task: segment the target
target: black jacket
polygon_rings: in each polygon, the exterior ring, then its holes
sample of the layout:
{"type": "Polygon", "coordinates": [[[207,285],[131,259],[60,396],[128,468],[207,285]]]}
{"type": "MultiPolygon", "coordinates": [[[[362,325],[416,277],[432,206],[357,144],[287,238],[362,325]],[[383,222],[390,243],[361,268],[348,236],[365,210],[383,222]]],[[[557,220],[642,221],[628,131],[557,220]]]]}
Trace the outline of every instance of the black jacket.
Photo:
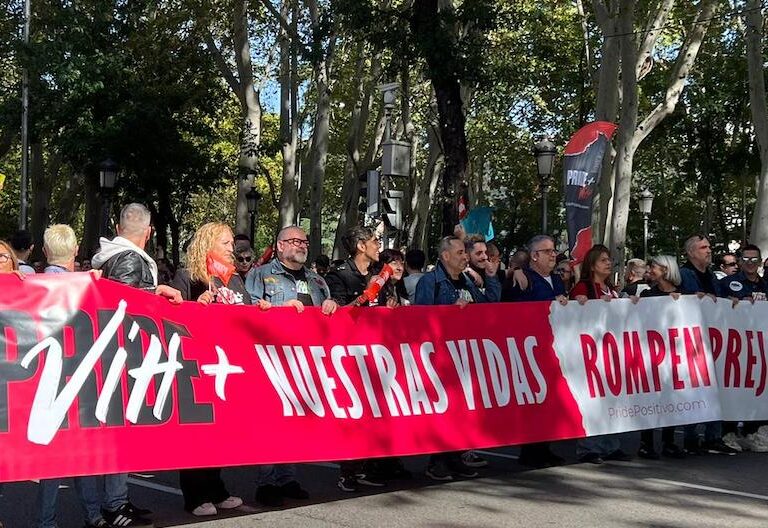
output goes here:
{"type": "MultiPolygon", "coordinates": [[[[239,304],[252,305],[251,299],[239,274],[235,273],[229,280],[229,284],[225,286],[218,277],[213,278],[214,287],[218,292],[213,302],[227,304],[239,304]]],[[[182,298],[186,301],[196,301],[200,295],[209,289],[208,285],[200,281],[192,280],[187,269],[179,269],[170,285],[181,292],[182,298]]]]}
{"type": "Polygon", "coordinates": [[[134,287],[155,292],[155,285],[149,264],[137,253],[133,251],[125,251],[112,257],[103,264],[102,269],[104,277],[134,287]]]}
{"type": "Polygon", "coordinates": [[[356,300],[363,292],[367,287],[370,274],[362,275],[351,258],[341,264],[333,268],[326,274],[325,279],[330,291],[331,298],[337,302],[340,306],[347,306],[356,300]]]}

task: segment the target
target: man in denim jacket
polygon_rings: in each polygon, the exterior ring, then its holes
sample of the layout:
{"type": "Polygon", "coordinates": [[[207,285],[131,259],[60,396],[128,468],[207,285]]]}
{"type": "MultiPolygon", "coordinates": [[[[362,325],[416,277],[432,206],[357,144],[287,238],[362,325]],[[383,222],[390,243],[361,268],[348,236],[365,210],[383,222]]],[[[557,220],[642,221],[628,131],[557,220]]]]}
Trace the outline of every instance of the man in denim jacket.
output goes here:
{"type": "Polygon", "coordinates": [[[294,306],[300,313],[307,305],[321,307],[323,313],[327,315],[332,314],[339,307],[330,297],[329,289],[324,279],[318,274],[305,267],[309,242],[303,230],[295,225],[283,229],[278,233],[276,258],[267,264],[251,270],[246,277],[246,289],[253,300],[259,299],[267,301],[276,306],[294,306]]]}
{"type": "MultiPolygon", "coordinates": [[[[293,306],[301,313],[305,306],[319,306],[324,314],[329,315],[335,312],[338,306],[330,297],[328,286],[321,276],[305,267],[309,243],[306,233],[295,225],[282,229],[278,234],[276,248],[276,258],[264,265],[250,270],[246,277],[246,288],[253,301],[264,300],[275,306],[293,306]]],[[[283,504],[283,498],[306,499],[310,496],[300,485],[296,479],[296,467],[293,463],[280,465],[263,465],[258,467],[256,500],[266,506],[279,506],[283,504]]]]}

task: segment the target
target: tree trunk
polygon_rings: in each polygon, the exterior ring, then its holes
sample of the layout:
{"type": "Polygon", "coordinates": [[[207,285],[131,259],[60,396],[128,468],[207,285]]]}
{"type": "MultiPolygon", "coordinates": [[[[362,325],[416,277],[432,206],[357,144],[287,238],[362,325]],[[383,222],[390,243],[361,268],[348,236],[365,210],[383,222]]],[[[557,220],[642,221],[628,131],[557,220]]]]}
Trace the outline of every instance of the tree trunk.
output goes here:
{"type": "Polygon", "coordinates": [[[746,7],[746,25],[745,32],[751,114],[760,155],[761,166],[757,192],[757,200],[751,226],[750,242],[760,247],[762,254],[768,254],[768,111],[763,67],[762,40],[763,20],[760,0],[748,0],[746,7]]]}
{"type": "Polygon", "coordinates": [[[443,152],[436,124],[430,123],[427,127],[427,139],[429,147],[427,162],[423,174],[416,183],[411,198],[411,205],[413,212],[412,220],[409,228],[409,247],[423,250],[428,253],[427,233],[429,225],[429,214],[436,192],[442,167],[443,152]]]}
{"type": "Polygon", "coordinates": [[[282,21],[279,38],[280,54],[280,91],[281,95],[280,118],[281,151],[283,160],[281,192],[279,207],[279,228],[295,224],[298,211],[298,192],[296,164],[297,138],[297,119],[296,106],[293,87],[296,81],[294,77],[298,73],[292,68],[293,58],[297,54],[296,43],[292,43],[291,38],[284,26],[293,26],[296,22],[295,10],[291,1],[285,0],[281,4],[280,15],[282,21]]]}
{"type": "Polygon", "coordinates": [[[91,198],[85,200],[84,229],[83,236],[78,255],[80,259],[86,258],[90,259],[99,249],[99,236],[102,214],[102,203],[100,199],[94,197],[100,197],[99,180],[98,174],[94,168],[93,170],[87,170],[84,174],[84,195],[91,198]]]}
{"type": "MultiPolygon", "coordinates": [[[[620,40],[609,35],[618,34],[618,17],[615,11],[610,11],[602,4],[602,0],[595,0],[594,4],[598,22],[603,34],[601,57],[596,94],[596,109],[595,114],[596,120],[602,120],[612,122],[616,121],[619,105],[620,40]]],[[[615,152],[611,145],[605,153],[599,186],[593,202],[593,242],[609,244],[610,232],[609,221],[612,212],[610,207],[613,194],[613,184],[612,169],[615,152]]]]}
{"type": "MultiPolygon", "coordinates": [[[[30,144],[30,160],[31,204],[31,233],[35,246],[35,250],[32,256],[34,260],[43,258],[43,234],[49,223],[49,204],[51,196],[51,183],[53,178],[47,174],[42,144],[38,141],[30,144]]],[[[58,167],[52,170],[58,171],[58,167]]]]}

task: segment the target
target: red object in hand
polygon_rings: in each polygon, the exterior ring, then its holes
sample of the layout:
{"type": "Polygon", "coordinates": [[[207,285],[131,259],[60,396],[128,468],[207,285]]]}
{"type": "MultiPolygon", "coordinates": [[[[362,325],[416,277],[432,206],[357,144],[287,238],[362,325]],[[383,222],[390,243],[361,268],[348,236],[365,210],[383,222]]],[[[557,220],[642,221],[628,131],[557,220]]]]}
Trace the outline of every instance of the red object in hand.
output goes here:
{"type": "Polygon", "coordinates": [[[224,261],[218,256],[211,252],[206,253],[206,266],[209,277],[216,277],[220,279],[222,283],[226,286],[232,276],[236,273],[236,269],[232,263],[224,261]]]}
{"type": "Polygon", "coordinates": [[[254,268],[262,265],[269,261],[272,257],[274,250],[273,246],[268,246],[264,251],[260,257],[254,262],[254,268]]]}
{"type": "Polygon", "coordinates": [[[381,289],[391,277],[393,273],[393,270],[389,264],[384,264],[382,270],[370,282],[367,289],[356,299],[355,304],[359,305],[366,302],[370,302],[376,299],[381,289]]]}

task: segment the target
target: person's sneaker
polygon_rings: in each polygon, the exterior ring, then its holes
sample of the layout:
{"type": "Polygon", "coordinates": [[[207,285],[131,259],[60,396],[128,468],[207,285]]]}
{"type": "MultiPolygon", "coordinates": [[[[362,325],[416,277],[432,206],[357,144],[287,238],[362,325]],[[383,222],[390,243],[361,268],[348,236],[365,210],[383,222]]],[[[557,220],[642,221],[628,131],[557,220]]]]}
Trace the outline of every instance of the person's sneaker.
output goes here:
{"type": "Polygon", "coordinates": [[[150,521],[136,514],[128,504],[122,504],[117,510],[113,511],[102,509],[102,516],[107,523],[112,526],[124,528],[154,528],[154,524],[150,521]]]}
{"type": "Polygon", "coordinates": [[[638,457],[643,459],[652,460],[659,460],[660,456],[655,450],[644,445],[641,445],[637,453],[638,457]]]}
{"type": "Polygon", "coordinates": [[[372,475],[363,473],[355,475],[355,478],[358,484],[365,486],[374,487],[384,487],[386,484],[372,475]]]}
{"type": "Polygon", "coordinates": [[[738,452],[741,452],[743,449],[741,443],[742,438],[738,437],[736,433],[731,432],[723,436],[722,441],[724,444],[738,452]]]}
{"type": "Polygon", "coordinates": [[[271,507],[278,507],[284,505],[283,496],[280,489],[276,486],[272,485],[262,485],[257,488],[255,499],[257,502],[264,506],[271,507]]]}
{"type": "Polygon", "coordinates": [[[768,445],[762,442],[762,440],[757,433],[752,433],[754,434],[749,434],[744,437],[739,439],[742,448],[749,451],[756,452],[768,452],[768,445]]]}
{"type": "Polygon", "coordinates": [[[632,460],[632,456],[620,449],[617,449],[604,457],[605,460],[616,461],[622,461],[627,462],[632,460]]]}
{"type": "Polygon", "coordinates": [[[212,503],[208,502],[204,503],[192,510],[192,515],[200,517],[205,516],[212,516],[218,514],[216,507],[212,503]]]}
{"type": "MultiPolygon", "coordinates": [[[[114,528],[102,518],[97,521],[93,523],[86,522],[85,527],[86,528],[114,528]]],[[[0,528],[2,528],[2,523],[0,523],[0,528]]]]}
{"type": "Polygon", "coordinates": [[[683,459],[687,457],[686,451],[675,444],[665,444],[662,449],[662,456],[670,458],[683,459]]]}
{"type": "Polygon", "coordinates": [[[309,493],[301,487],[301,485],[296,481],[294,480],[280,486],[280,491],[283,497],[294,499],[305,500],[309,498],[309,493]]]}
{"type": "Polygon", "coordinates": [[[543,458],[538,456],[521,456],[518,460],[518,464],[536,469],[542,469],[552,467],[553,465],[547,458],[543,458]]]}
{"type": "Polygon", "coordinates": [[[355,492],[359,491],[359,487],[357,481],[354,477],[348,476],[340,476],[337,482],[337,486],[341,491],[348,492],[355,492]]]}
{"type": "Polygon", "coordinates": [[[453,480],[453,475],[448,469],[444,462],[435,462],[437,463],[429,464],[426,469],[425,475],[432,480],[437,481],[448,481],[453,480]]]}
{"type": "Polygon", "coordinates": [[[715,440],[713,441],[709,441],[704,443],[702,447],[705,451],[711,454],[719,454],[732,456],[738,452],[725,444],[724,444],[722,440],[715,440]]]}
{"type": "Polygon", "coordinates": [[[474,478],[478,476],[478,473],[475,468],[470,467],[463,463],[460,457],[449,461],[447,465],[448,469],[455,477],[462,478],[474,478]]]}
{"type": "Polygon", "coordinates": [[[216,509],[232,509],[237,508],[243,505],[243,500],[239,497],[231,496],[223,501],[215,504],[216,509]]]}
{"type": "Polygon", "coordinates": [[[579,461],[583,463],[589,463],[599,465],[604,463],[604,459],[597,453],[587,453],[579,458],[579,461]]]}
{"type": "Polygon", "coordinates": [[[461,459],[465,466],[473,468],[482,468],[488,466],[488,461],[481,457],[474,451],[466,451],[461,455],[461,459]]]}

